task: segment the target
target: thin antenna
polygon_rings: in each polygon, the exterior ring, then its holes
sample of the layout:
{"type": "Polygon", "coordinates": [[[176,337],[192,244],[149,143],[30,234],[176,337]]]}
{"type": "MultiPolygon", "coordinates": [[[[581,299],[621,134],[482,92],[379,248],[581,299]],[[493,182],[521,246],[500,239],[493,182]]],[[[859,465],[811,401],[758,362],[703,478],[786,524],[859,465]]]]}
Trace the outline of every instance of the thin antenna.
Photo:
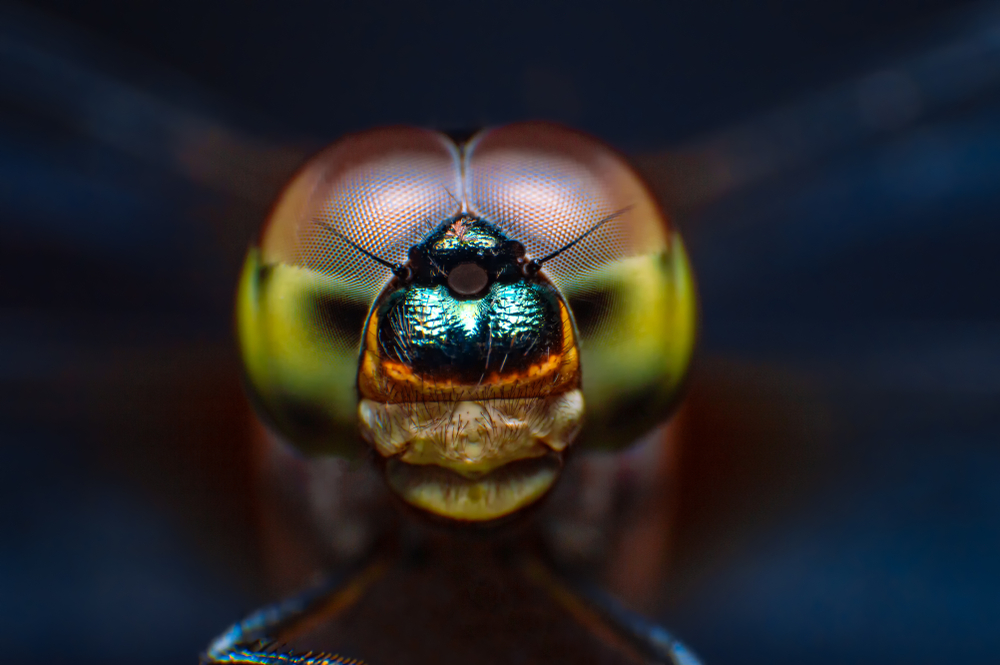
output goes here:
{"type": "Polygon", "coordinates": [[[539,267],[543,263],[552,259],[573,246],[594,232],[599,228],[608,222],[620,216],[632,208],[634,205],[629,205],[603,218],[582,234],[559,249],[540,259],[533,260],[532,263],[539,267]]]}
{"type": "Polygon", "coordinates": [[[327,228],[331,233],[370,259],[390,269],[396,276],[401,276],[407,272],[402,264],[395,264],[379,257],[360,246],[348,237],[331,226],[329,223],[317,220],[321,224],[327,228]]]}

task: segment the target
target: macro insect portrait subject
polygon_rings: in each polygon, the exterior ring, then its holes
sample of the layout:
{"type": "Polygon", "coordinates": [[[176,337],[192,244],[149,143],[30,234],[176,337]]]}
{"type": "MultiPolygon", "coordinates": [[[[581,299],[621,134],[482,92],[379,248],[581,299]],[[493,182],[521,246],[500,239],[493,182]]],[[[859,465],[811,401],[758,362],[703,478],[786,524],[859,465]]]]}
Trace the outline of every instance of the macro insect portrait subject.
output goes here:
{"type": "MultiPolygon", "coordinates": [[[[204,658],[206,662],[342,662],[326,649],[349,649],[350,657],[368,658],[371,647],[348,637],[344,647],[325,645],[321,656],[288,651],[284,644],[317,623],[334,623],[352,611],[391,570],[428,551],[469,549],[459,532],[472,530],[478,557],[505,559],[499,575],[523,578],[552,605],[590,634],[594,645],[577,644],[579,652],[620,662],[694,663],[694,657],[668,634],[606,598],[578,590],[560,578],[558,549],[545,548],[545,539],[575,520],[573,508],[544,503],[569,467],[592,451],[626,451],[655,461],[664,438],[662,425],[684,379],[693,347],[696,309],[692,278],[681,241],[635,173],[617,154],[590,137],[550,124],[524,122],[455,139],[434,131],[406,128],[374,130],[342,139],[310,161],[286,188],[247,258],[239,286],[237,320],[249,387],[273,433],[273,445],[293,449],[296,459],[359,458],[377,469],[403,515],[389,527],[367,527],[367,542],[356,547],[358,571],[301,598],[254,615],[215,641],[204,658]],[[431,524],[427,533],[412,533],[420,521],[431,524]]],[[[414,645],[386,619],[378,652],[395,662],[460,662],[475,655],[453,652],[445,623],[426,626],[426,640],[414,645]]],[[[477,657],[478,662],[508,662],[516,650],[529,662],[578,662],[580,655],[531,652],[531,639],[477,657]]],[[[504,603],[481,609],[496,624],[517,622],[518,605],[538,602],[518,591],[504,603]]],[[[313,481],[350,484],[349,475],[313,481]]]]}
{"type": "Polygon", "coordinates": [[[709,665],[926,665],[993,662],[1000,649],[1000,446],[1000,302],[993,293],[1000,278],[1000,2],[956,0],[790,3],[380,3],[9,0],[0,4],[0,250],[2,517],[0,548],[0,660],[25,665],[172,665],[202,661],[257,663],[630,663],[699,660],[709,665]]]}

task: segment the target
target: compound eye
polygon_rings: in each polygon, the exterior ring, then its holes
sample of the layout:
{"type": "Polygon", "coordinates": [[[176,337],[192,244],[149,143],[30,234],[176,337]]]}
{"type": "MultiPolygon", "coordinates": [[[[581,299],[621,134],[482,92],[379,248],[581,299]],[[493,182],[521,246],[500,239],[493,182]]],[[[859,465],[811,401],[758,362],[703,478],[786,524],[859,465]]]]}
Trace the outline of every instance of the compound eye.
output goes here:
{"type": "Polygon", "coordinates": [[[259,246],[249,252],[240,284],[238,315],[241,351],[254,399],[269,423],[289,443],[310,454],[351,456],[357,453],[357,379],[362,337],[373,303],[394,277],[405,285],[412,279],[406,253],[426,236],[428,220],[444,220],[459,214],[460,204],[452,193],[462,189],[455,145],[437,133],[407,128],[393,128],[350,135],[321,153],[298,174],[280,198],[260,236],[259,246]]]}
{"type": "Polygon", "coordinates": [[[577,331],[586,422],[576,446],[610,449],[625,448],[666,418],[683,384],[693,346],[697,310],[693,279],[680,239],[637,174],[611,150],[584,135],[543,123],[525,123],[483,131],[464,150],[464,189],[469,208],[501,229],[508,237],[522,243],[527,254],[519,261],[523,278],[533,281],[544,279],[555,285],[567,302],[577,331]]]}
{"type": "Polygon", "coordinates": [[[488,284],[489,278],[485,269],[475,263],[469,262],[457,265],[448,274],[447,283],[450,290],[458,296],[473,296],[482,292],[488,284]]]}

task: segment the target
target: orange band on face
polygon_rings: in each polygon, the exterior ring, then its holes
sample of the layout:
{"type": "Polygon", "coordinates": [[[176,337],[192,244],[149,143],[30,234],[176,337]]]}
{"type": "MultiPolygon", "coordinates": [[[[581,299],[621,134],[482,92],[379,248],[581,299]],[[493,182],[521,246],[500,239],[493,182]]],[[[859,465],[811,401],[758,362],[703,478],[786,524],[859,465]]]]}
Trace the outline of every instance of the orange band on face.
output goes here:
{"type": "Polygon", "coordinates": [[[465,399],[496,399],[537,397],[557,394],[578,388],[580,384],[579,356],[572,323],[565,305],[559,301],[562,330],[562,348],[557,352],[549,354],[543,361],[521,369],[503,372],[492,372],[473,384],[448,378],[429,378],[416,373],[406,363],[383,357],[379,350],[377,338],[378,315],[374,311],[368,323],[358,378],[358,388],[362,397],[384,403],[465,399]]]}

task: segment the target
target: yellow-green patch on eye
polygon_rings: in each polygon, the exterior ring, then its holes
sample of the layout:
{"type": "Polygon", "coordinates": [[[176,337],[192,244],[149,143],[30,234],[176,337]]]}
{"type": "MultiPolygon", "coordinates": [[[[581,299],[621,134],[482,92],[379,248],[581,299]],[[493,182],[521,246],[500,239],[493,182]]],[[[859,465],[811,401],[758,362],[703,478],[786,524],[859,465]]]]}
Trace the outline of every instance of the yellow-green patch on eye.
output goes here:
{"type": "Polygon", "coordinates": [[[357,398],[355,384],[360,336],[368,310],[363,301],[340,282],[310,269],[283,263],[261,265],[259,249],[249,251],[240,282],[237,305],[237,321],[243,359],[257,402],[280,429],[306,451],[353,455],[357,450],[356,425],[357,398]]]}
{"type": "Polygon", "coordinates": [[[694,346],[697,306],[692,276],[680,237],[674,234],[663,251],[617,260],[582,278],[567,289],[570,305],[583,314],[578,321],[581,337],[582,386],[588,409],[581,442],[589,447],[619,448],[630,444],[643,432],[664,419],[683,382],[694,346]]]}

